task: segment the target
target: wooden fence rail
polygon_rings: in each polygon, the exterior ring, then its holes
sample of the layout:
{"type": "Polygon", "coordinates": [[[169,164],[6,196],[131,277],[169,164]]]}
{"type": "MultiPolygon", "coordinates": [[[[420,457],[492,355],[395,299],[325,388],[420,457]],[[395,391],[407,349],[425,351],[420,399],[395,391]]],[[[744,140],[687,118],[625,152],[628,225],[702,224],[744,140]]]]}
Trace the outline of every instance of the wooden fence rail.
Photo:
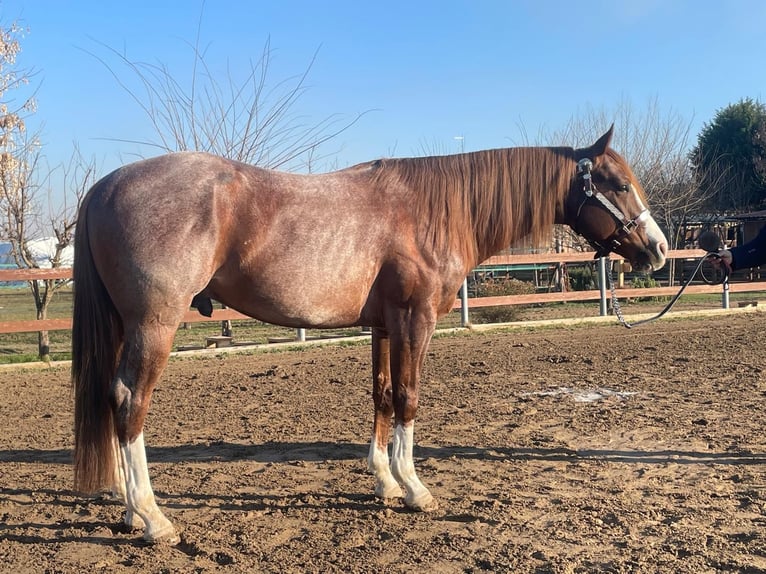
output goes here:
{"type": "MultiPolygon", "coordinates": [[[[603,293],[599,290],[588,290],[474,298],[468,298],[468,308],[478,308],[491,306],[524,305],[557,302],[580,301],[593,301],[602,299],[603,293]]],[[[483,262],[480,266],[510,266],[515,265],[579,263],[593,261],[594,252],[581,252],[579,253],[550,253],[494,256],[483,262]]],[[[55,269],[0,269],[0,282],[14,282],[40,280],[69,280],[73,277],[71,268],[59,268],[55,269]]],[[[58,319],[0,321],[0,333],[10,333],[64,330],[71,330],[72,322],[71,318],[56,318],[58,319]]],[[[188,311],[183,318],[184,323],[251,319],[247,316],[231,309],[215,309],[211,317],[204,317],[195,310],[188,311]]],[[[678,287],[659,287],[657,288],[621,288],[616,291],[619,298],[669,296],[678,292],[678,287]]],[[[766,291],[766,282],[730,283],[730,293],[766,291]]],[[[671,250],[668,255],[668,259],[699,259],[707,253],[701,250],[671,250]]],[[[690,285],[684,293],[701,294],[721,293],[721,286],[699,285],[690,285]]],[[[461,307],[461,301],[457,298],[453,307],[457,309],[461,307]]]]}

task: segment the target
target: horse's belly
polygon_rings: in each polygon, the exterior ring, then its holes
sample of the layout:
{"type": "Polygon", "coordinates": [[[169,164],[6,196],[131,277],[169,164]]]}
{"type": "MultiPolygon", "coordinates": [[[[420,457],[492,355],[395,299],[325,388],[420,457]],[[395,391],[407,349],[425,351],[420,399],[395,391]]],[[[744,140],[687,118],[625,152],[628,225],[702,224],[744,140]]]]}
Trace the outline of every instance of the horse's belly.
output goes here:
{"type": "Polygon", "coordinates": [[[211,283],[216,295],[226,304],[263,321],[293,327],[310,327],[333,328],[358,324],[361,312],[366,302],[374,277],[373,269],[337,266],[332,269],[318,269],[312,266],[269,269],[247,277],[245,281],[237,281],[234,289],[211,283]]]}
{"type": "Polygon", "coordinates": [[[369,291],[369,286],[364,282],[355,282],[351,284],[344,282],[323,282],[319,277],[307,278],[282,284],[270,299],[275,309],[283,316],[295,319],[306,326],[327,327],[339,327],[353,324],[358,320],[369,291]]]}

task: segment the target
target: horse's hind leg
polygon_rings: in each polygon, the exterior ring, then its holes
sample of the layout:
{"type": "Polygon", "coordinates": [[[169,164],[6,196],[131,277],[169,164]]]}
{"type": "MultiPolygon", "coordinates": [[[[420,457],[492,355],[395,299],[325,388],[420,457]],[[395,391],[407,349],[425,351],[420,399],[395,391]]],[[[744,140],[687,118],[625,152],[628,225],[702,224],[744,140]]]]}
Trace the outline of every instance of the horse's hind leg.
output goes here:
{"type": "Polygon", "coordinates": [[[390,344],[388,336],[382,329],[373,329],[372,344],[373,398],[375,411],[373,429],[368,458],[368,468],[374,474],[376,482],[375,493],[377,497],[384,499],[398,498],[402,496],[402,489],[391,473],[388,452],[388,446],[391,422],[394,411],[392,393],[392,384],[390,370],[390,344]]]}
{"type": "Polygon", "coordinates": [[[143,426],[153,389],[167,362],[177,324],[167,325],[150,322],[126,330],[125,341],[117,374],[112,385],[112,397],[119,448],[119,461],[124,479],[124,495],[127,508],[126,523],[132,526],[145,525],[144,539],[152,542],[164,540],[174,544],[179,540],[174,527],[157,506],[149,476],[143,436],[143,426]]]}
{"type": "Polygon", "coordinates": [[[141,518],[128,506],[127,495],[126,477],[122,464],[120,448],[120,444],[115,435],[113,450],[113,455],[115,462],[114,467],[115,471],[111,491],[112,496],[125,504],[127,509],[124,518],[124,524],[132,530],[145,529],[145,524],[141,518]]]}

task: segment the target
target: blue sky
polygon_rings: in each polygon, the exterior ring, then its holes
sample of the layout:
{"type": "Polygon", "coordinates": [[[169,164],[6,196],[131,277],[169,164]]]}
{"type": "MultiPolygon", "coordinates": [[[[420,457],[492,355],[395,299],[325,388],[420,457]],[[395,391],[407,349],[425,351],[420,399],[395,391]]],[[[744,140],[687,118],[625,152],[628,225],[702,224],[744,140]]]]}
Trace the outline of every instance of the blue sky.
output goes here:
{"type": "Polygon", "coordinates": [[[679,114],[691,122],[694,135],[721,108],[746,96],[763,100],[766,83],[766,3],[761,0],[567,1],[550,0],[458,1],[270,1],[197,0],[109,1],[1,0],[1,23],[18,20],[29,29],[18,64],[36,69],[38,111],[31,127],[40,127],[49,165],[67,160],[75,141],[86,156],[96,156],[102,173],[135,158],[135,153],[154,155],[152,151],[112,140],[156,140],[148,120],[94,55],[110,59],[104,44],[125,53],[132,60],[165,63],[178,78],[188,77],[192,58],[188,43],[193,43],[202,9],[201,37],[214,71],[243,68],[249,59],[257,58],[268,38],[274,51],[270,72],[274,82],[303,72],[318,49],[317,57],[308,79],[309,90],[296,105],[295,112],[317,121],[336,113],[349,119],[361,112],[370,111],[328,148],[333,166],[341,167],[382,156],[422,155],[424,146],[444,152],[459,151],[461,135],[466,150],[520,145],[543,131],[556,131],[589,108],[610,110],[626,98],[639,110],[654,97],[662,110],[679,114]]]}

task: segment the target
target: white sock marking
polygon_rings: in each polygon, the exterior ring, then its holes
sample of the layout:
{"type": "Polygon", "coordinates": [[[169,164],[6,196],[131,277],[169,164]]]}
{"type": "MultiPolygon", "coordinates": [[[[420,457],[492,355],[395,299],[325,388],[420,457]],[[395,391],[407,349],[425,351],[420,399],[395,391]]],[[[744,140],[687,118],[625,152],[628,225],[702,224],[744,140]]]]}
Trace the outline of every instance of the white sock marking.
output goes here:
{"type": "Polygon", "coordinates": [[[377,435],[373,434],[370,445],[368,457],[368,469],[374,474],[376,481],[375,494],[380,498],[384,499],[401,497],[402,493],[401,488],[393,476],[390,469],[387,445],[377,445],[377,435]]]}
{"type": "Polygon", "coordinates": [[[413,458],[414,436],[414,421],[405,425],[397,424],[394,430],[393,441],[393,448],[391,468],[393,475],[406,489],[405,503],[412,508],[427,510],[433,503],[433,497],[416,475],[413,458]]]}
{"type": "Polygon", "coordinates": [[[145,452],[143,432],[133,442],[120,445],[120,450],[125,481],[126,502],[128,510],[128,516],[138,516],[143,520],[146,526],[144,538],[148,540],[154,540],[158,538],[176,538],[176,533],[171,523],[163,514],[157,506],[151,486],[145,452]]]}

